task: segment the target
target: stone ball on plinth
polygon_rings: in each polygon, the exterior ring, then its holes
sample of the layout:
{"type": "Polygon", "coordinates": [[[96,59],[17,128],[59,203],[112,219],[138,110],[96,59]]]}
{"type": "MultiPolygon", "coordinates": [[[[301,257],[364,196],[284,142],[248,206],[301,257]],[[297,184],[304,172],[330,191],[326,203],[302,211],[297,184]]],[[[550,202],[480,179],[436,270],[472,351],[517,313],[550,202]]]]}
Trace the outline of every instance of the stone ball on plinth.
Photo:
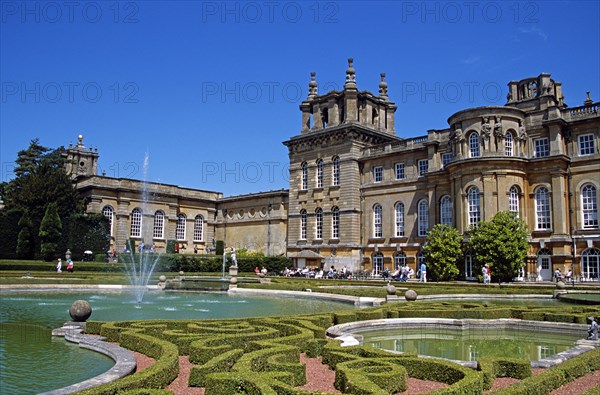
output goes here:
{"type": "Polygon", "coordinates": [[[78,322],[84,322],[91,316],[92,310],[91,306],[87,301],[83,300],[77,300],[70,305],[69,313],[73,321],[78,322]]]}
{"type": "Polygon", "coordinates": [[[562,281],[558,281],[556,285],[556,288],[559,289],[564,289],[566,288],[566,284],[562,281]]]}
{"type": "Polygon", "coordinates": [[[388,284],[386,287],[386,291],[388,295],[395,295],[397,290],[396,291],[396,287],[391,284],[388,284]]]}
{"type": "Polygon", "coordinates": [[[405,299],[408,301],[413,301],[417,300],[417,295],[416,291],[412,290],[407,290],[405,293],[405,299]]]}
{"type": "Polygon", "coordinates": [[[184,272],[183,271],[179,271],[179,275],[182,276],[184,275],[184,272]]]}
{"type": "Polygon", "coordinates": [[[238,283],[238,278],[236,277],[231,277],[229,281],[229,283],[234,285],[238,283]]]}
{"type": "Polygon", "coordinates": [[[161,275],[159,278],[159,282],[163,282],[163,284],[166,280],[166,276],[165,275],[161,275]]]}

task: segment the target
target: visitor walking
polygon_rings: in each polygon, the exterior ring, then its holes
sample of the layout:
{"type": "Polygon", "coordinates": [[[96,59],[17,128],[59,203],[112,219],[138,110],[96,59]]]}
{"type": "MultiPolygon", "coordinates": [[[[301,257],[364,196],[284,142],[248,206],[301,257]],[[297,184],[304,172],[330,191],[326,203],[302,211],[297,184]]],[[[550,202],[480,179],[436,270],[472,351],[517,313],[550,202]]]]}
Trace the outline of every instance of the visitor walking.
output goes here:
{"type": "Polygon", "coordinates": [[[61,273],[62,271],[62,262],[61,258],[58,258],[58,260],[56,268],[57,273],[61,273]]]}
{"type": "Polygon", "coordinates": [[[67,261],[67,271],[72,273],[74,270],[73,262],[71,258],[68,258],[67,261]]]}
{"type": "Polygon", "coordinates": [[[599,328],[594,316],[591,316],[587,318],[590,322],[590,326],[588,330],[588,340],[598,340],[598,330],[599,328]]]}
{"type": "Polygon", "coordinates": [[[427,282],[426,273],[426,266],[425,262],[422,262],[420,268],[420,282],[424,282],[425,283],[427,282]]]}

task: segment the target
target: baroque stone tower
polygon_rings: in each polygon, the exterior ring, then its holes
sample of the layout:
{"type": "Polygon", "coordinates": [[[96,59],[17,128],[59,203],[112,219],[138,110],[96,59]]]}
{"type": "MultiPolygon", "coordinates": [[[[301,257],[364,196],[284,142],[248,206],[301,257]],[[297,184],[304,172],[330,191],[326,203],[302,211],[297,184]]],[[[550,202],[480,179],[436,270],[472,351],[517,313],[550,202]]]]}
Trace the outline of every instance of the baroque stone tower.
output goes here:
{"type": "Polygon", "coordinates": [[[76,145],[69,144],[66,155],[65,171],[73,180],[80,176],[90,176],[97,175],[98,156],[98,148],[92,149],[91,145],[88,150],[83,143],[83,137],[80,133],[78,136],[78,141],[76,145]]]}
{"type": "Polygon", "coordinates": [[[288,256],[308,249],[325,257],[325,266],[335,265],[339,270],[343,265],[352,270],[360,270],[362,266],[361,213],[364,209],[360,186],[361,182],[361,165],[359,160],[366,147],[394,142],[401,140],[395,135],[394,122],[395,104],[389,100],[385,76],[382,72],[378,95],[358,90],[353,62],[350,57],[346,73],[346,79],[343,91],[332,91],[319,96],[316,74],[312,71],[308,97],[301,103],[302,121],[300,134],[284,142],[289,151],[290,173],[288,226],[288,256]]]}

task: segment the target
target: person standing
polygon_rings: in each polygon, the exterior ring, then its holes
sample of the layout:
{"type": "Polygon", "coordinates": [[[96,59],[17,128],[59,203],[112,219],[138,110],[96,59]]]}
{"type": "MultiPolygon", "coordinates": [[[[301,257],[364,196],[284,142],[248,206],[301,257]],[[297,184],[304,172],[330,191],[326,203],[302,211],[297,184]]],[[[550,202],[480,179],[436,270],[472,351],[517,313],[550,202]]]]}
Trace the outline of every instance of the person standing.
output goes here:
{"type": "Polygon", "coordinates": [[[69,259],[68,257],[67,262],[67,271],[72,273],[74,270],[73,262],[70,257],[69,259]]]}
{"type": "Polygon", "coordinates": [[[590,322],[590,326],[588,330],[588,336],[587,340],[598,340],[598,333],[599,327],[597,322],[596,321],[594,316],[587,317],[590,322]]]}
{"type": "Polygon", "coordinates": [[[421,274],[420,282],[424,282],[425,283],[427,282],[426,273],[426,266],[425,262],[422,262],[420,266],[420,276],[421,274]]]}
{"type": "Polygon", "coordinates": [[[61,258],[58,258],[58,260],[56,268],[57,273],[61,273],[62,271],[62,262],[61,258]]]}

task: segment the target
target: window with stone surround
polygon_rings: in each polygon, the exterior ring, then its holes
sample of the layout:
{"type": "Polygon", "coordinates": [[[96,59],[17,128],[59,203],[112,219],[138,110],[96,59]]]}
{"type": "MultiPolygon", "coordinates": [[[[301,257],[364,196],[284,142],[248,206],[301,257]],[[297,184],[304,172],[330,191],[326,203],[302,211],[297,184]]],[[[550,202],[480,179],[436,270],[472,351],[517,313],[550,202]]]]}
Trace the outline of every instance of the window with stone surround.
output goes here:
{"type": "Polygon", "coordinates": [[[418,218],[418,236],[423,237],[427,236],[429,224],[428,209],[428,202],[425,200],[421,200],[418,204],[418,208],[417,212],[418,218]]]}
{"type": "Polygon", "coordinates": [[[469,217],[468,220],[468,224],[472,226],[476,226],[481,220],[480,194],[478,187],[470,187],[467,193],[468,197],[468,213],[469,217]]]}
{"type": "Polygon", "coordinates": [[[514,156],[513,136],[512,133],[508,132],[505,135],[504,146],[505,156],[511,157],[514,156]]]}
{"type": "Polygon", "coordinates": [[[377,183],[382,182],[383,178],[383,167],[381,166],[377,166],[373,168],[373,178],[375,183],[377,183]]]}
{"type": "Polygon", "coordinates": [[[339,231],[340,215],[339,208],[337,207],[333,207],[332,210],[332,238],[334,239],[338,239],[339,237],[339,231]]]}
{"type": "Polygon", "coordinates": [[[323,188],[323,160],[319,159],[316,163],[316,188],[323,188]]]}
{"type": "Polygon", "coordinates": [[[549,190],[545,187],[540,187],[535,190],[536,223],[536,230],[551,230],[551,218],[550,199],[550,195],[549,190]]]}
{"type": "Polygon", "coordinates": [[[164,237],[164,213],[160,210],[155,212],[154,216],[153,233],[153,238],[156,239],[163,239],[164,237]]]}
{"type": "Polygon", "coordinates": [[[441,157],[442,161],[442,168],[443,168],[453,160],[453,154],[451,153],[443,153],[441,157]]]}
{"type": "Polygon", "coordinates": [[[185,240],[186,236],[186,218],[185,214],[180,213],[177,217],[176,230],[176,240],[185,240]]]}
{"type": "Polygon", "coordinates": [[[469,157],[472,158],[479,157],[480,155],[480,146],[479,135],[474,132],[470,134],[468,139],[469,143],[469,157]]]}
{"type": "Polygon", "coordinates": [[[300,239],[302,240],[306,240],[307,238],[307,211],[303,209],[300,212],[300,239]]]}
{"type": "Polygon", "coordinates": [[[395,178],[396,180],[400,180],[405,179],[405,167],[404,163],[396,163],[395,166],[395,178]]]}
{"type": "Polygon", "coordinates": [[[427,174],[428,172],[428,167],[429,161],[426,159],[420,159],[422,160],[418,160],[418,172],[419,176],[423,176],[427,174]]]}
{"type": "Polygon", "coordinates": [[[375,204],[373,208],[373,237],[376,238],[381,238],[383,237],[382,232],[382,206],[379,204],[375,204]]]}
{"type": "Polygon", "coordinates": [[[131,217],[131,223],[130,236],[133,237],[137,238],[141,237],[142,219],[142,213],[141,209],[137,208],[136,208],[132,210],[131,217]]]}
{"type": "Polygon", "coordinates": [[[512,186],[509,190],[509,211],[516,214],[518,217],[519,213],[519,194],[520,196],[519,190],[516,186],[512,186]]]}
{"type": "Polygon", "coordinates": [[[333,159],[332,164],[332,185],[335,186],[339,186],[340,184],[340,169],[341,171],[340,164],[340,160],[339,156],[335,156],[333,159]]]}
{"type": "Polygon", "coordinates": [[[578,136],[579,156],[584,156],[596,154],[595,153],[594,135],[592,134],[585,134],[587,135],[582,135],[578,136]]]}
{"type": "Polygon", "coordinates": [[[198,241],[199,242],[203,241],[203,237],[204,219],[202,215],[198,215],[195,217],[194,224],[194,241],[198,241]]]}
{"type": "Polygon", "coordinates": [[[315,238],[319,240],[323,238],[323,212],[321,208],[317,208],[315,212],[315,238]]]}
{"type": "Polygon", "coordinates": [[[598,205],[597,190],[595,186],[591,184],[585,184],[581,189],[581,197],[582,217],[583,229],[597,229],[599,225],[598,218],[598,205]]]}
{"type": "Polygon", "coordinates": [[[108,205],[103,208],[102,213],[108,220],[109,224],[110,235],[113,236],[113,230],[114,214],[114,210],[112,206],[108,205]]]}
{"type": "Polygon", "coordinates": [[[452,201],[450,197],[446,195],[441,198],[440,203],[440,223],[444,225],[453,226],[453,218],[452,201]]]}
{"type": "Polygon", "coordinates": [[[299,189],[304,190],[308,189],[308,165],[305,161],[301,166],[301,185],[299,189]]]}
{"type": "Polygon", "coordinates": [[[394,268],[397,269],[398,269],[403,266],[406,266],[406,254],[402,252],[397,252],[394,257],[394,268]]]}
{"type": "Polygon", "coordinates": [[[404,216],[405,208],[404,204],[400,202],[398,202],[395,206],[395,236],[398,237],[403,237],[405,234],[405,220],[404,216]]]}
{"type": "Polygon", "coordinates": [[[536,158],[545,157],[549,156],[550,152],[549,146],[549,142],[547,138],[540,138],[542,139],[538,139],[534,140],[534,157],[536,158]]]}

